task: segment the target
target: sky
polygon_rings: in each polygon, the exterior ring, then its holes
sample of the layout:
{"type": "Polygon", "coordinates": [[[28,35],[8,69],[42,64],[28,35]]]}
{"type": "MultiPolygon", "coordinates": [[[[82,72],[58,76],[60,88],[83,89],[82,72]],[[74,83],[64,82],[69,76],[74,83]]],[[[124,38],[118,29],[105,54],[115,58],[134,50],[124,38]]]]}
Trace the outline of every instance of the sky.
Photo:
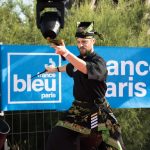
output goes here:
{"type": "MultiPolygon", "coordinates": [[[[28,5],[29,3],[29,5],[33,3],[33,0],[23,0],[24,3],[28,5]]],[[[0,0],[0,3],[2,3],[6,1],[7,0],[0,0]]],[[[12,0],[15,1],[20,1],[18,0],[12,0]]]]}
{"type": "MultiPolygon", "coordinates": [[[[29,5],[33,4],[33,0],[23,0],[23,2],[24,4],[29,5]]],[[[25,17],[23,13],[20,13],[20,17],[23,20],[25,19],[25,17]]],[[[16,7],[17,11],[19,11],[19,7],[16,7]]],[[[15,0],[14,0],[15,1],[15,0]]],[[[17,0],[16,1],[17,1],[17,0]]],[[[18,0],[19,1],[19,0],[18,0]]]]}
{"type": "Polygon", "coordinates": [[[33,0],[23,0],[24,3],[28,5],[28,4],[32,4],[33,2],[33,0]]]}

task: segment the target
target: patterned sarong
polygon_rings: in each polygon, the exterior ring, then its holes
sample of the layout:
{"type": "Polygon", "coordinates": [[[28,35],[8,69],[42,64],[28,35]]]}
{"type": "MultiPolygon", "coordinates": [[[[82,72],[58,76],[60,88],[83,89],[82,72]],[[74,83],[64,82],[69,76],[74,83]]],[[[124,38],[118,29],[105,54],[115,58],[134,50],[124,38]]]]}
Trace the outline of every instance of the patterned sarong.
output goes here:
{"type": "Polygon", "coordinates": [[[67,111],[64,118],[58,121],[59,122],[55,125],[57,126],[61,126],[74,131],[81,133],[81,134],[89,136],[93,134],[94,133],[99,134],[102,136],[102,140],[109,146],[107,147],[112,147],[112,149],[117,150],[122,150],[121,143],[120,142],[121,132],[120,127],[117,121],[117,120],[113,114],[111,109],[106,99],[104,98],[102,99],[98,99],[91,103],[75,100],[73,103],[72,107],[67,111]]]}

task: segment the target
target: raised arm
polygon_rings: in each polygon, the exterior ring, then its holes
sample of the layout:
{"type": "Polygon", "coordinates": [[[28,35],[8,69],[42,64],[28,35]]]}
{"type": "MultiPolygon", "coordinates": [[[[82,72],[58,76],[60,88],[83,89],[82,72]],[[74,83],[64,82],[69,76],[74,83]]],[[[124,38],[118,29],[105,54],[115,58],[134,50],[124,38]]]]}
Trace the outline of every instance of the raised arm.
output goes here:
{"type": "Polygon", "coordinates": [[[50,73],[61,72],[66,72],[66,65],[58,67],[50,65],[51,66],[48,66],[45,68],[49,74],[50,73]]]}
{"type": "Polygon", "coordinates": [[[87,70],[86,63],[85,61],[79,58],[67,50],[64,43],[63,41],[62,46],[60,46],[52,45],[52,46],[55,50],[57,54],[64,56],[75,68],[85,74],[87,74],[87,70]]]}

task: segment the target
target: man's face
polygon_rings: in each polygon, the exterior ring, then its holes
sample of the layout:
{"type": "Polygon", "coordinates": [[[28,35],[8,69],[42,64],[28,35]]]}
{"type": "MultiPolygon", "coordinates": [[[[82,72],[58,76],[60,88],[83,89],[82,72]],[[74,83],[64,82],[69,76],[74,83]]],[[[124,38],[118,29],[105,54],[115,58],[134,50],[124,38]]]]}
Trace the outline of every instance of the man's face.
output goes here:
{"type": "Polygon", "coordinates": [[[95,42],[95,40],[96,39],[92,38],[87,39],[89,38],[77,38],[77,45],[81,55],[84,56],[85,56],[89,53],[93,52],[93,46],[95,42]]]}

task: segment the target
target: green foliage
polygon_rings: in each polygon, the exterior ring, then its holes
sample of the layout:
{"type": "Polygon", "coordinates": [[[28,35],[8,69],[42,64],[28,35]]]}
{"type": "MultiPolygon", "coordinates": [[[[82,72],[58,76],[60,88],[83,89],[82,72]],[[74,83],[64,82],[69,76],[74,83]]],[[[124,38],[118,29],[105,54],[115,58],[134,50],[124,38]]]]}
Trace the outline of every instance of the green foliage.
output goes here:
{"type": "Polygon", "coordinates": [[[121,125],[124,142],[126,146],[127,150],[149,150],[147,149],[150,145],[149,144],[149,139],[150,131],[148,125],[150,122],[150,117],[149,115],[150,109],[116,109],[114,110],[113,110],[118,120],[120,125],[121,125]]]}
{"type": "Polygon", "coordinates": [[[22,1],[14,2],[10,1],[3,3],[1,7],[0,8],[1,17],[0,20],[1,24],[0,25],[0,42],[2,42],[4,44],[37,44],[44,43],[45,41],[41,35],[40,31],[37,28],[35,22],[35,13],[33,13],[33,11],[32,7],[23,4],[22,1]],[[18,7],[20,9],[20,13],[18,9],[18,7]],[[21,17],[20,15],[21,13],[21,17]]]}
{"type": "Polygon", "coordinates": [[[79,21],[94,21],[95,23],[95,30],[104,34],[105,38],[105,41],[103,41],[97,40],[97,45],[118,46],[147,46],[147,48],[150,44],[150,36],[146,34],[149,27],[148,25],[144,23],[143,16],[148,11],[148,7],[147,9],[144,4],[137,0],[138,1],[134,3],[129,5],[127,2],[121,1],[120,2],[118,6],[112,4],[112,1],[106,1],[102,0],[99,4],[95,10],[90,9],[90,3],[85,3],[80,6],[80,7],[75,8],[74,7],[70,13],[65,25],[65,30],[62,31],[60,35],[61,36],[66,40],[67,44],[73,45],[75,44],[75,40],[74,35],[76,28],[76,22],[79,21]]]}

